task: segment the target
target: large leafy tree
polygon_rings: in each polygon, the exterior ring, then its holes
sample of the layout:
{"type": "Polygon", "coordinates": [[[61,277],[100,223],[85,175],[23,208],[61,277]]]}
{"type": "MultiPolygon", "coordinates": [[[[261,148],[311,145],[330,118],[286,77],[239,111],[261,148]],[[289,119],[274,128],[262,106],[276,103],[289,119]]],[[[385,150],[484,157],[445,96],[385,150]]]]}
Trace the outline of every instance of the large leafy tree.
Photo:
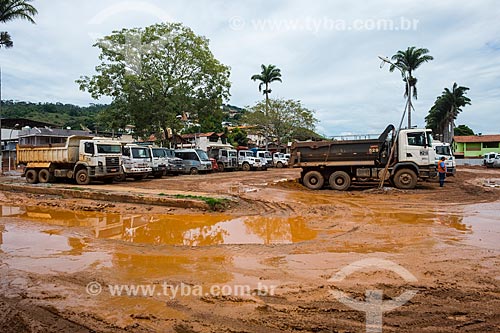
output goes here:
{"type": "Polygon", "coordinates": [[[391,72],[398,68],[401,70],[405,84],[405,98],[408,98],[407,102],[408,122],[408,128],[411,128],[411,111],[412,107],[411,98],[417,99],[418,96],[417,91],[417,79],[414,75],[415,70],[419,68],[424,63],[433,60],[432,56],[428,55],[429,50],[425,48],[417,48],[413,46],[403,51],[400,50],[391,57],[392,62],[390,69],[391,72]]]}
{"type": "Polygon", "coordinates": [[[111,96],[135,127],[135,135],[145,137],[153,133],[159,137],[168,132],[168,128],[179,130],[181,126],[177,116],[187,112],[202,123],[202,117],[209,117],[219,111],[223,101],[228,99],[230,84],[229,80],[230,70],[215,58],[209,48],[209,41],[204,37],[196,35],[191,29],[178,23],[162,23],[143,28],[123,29],[101,39],[94,45],[101,50],[101,64],[96,67],[97,74],[91,77],[82,76],[77,82],[82,90],[86,90],[96,99],[102,96],[111,96]]]}
{"type": "MultiPolygon", "coordinates": [[[[19,19],[26,20],[32,23],[36,23],[33,18],[37,13],[36,8],[29,3],[33,0],[0,0],[0,23],[4,23],[8,22],[12,20],[19,19]]],[[[0,47],[9,48],[13,46],[13,42],[11,37],[8,32],[2,31],[0,34],[0,47]]]]}
{"type": "Polygon", "coordinates": [[[251,80],[256,81],[260,81],[259,86],[259,92],[261,92],[265,95],[266,103],[266,114],[268,113],[269,107],[269,95],[272,91],[269,86],[273,82],[277,81],[278,82],[282,82],[281,75],[281,70],[274,65],[270,65],[266,66],[263,63],[261,66],[261,74],[256,74],[251,77],[251,80]]]}
{"type": "Polygon", "coordinates": [[[245,115],[244,120],[247,124],[254,126],[260,129],[261,133],[269,140],[275,140],[278,145],[285,142],[295,139],[294,133],[302,133],[302,129],[314,130],[317,120],[314,116],[314,111],[308,109],[303,106],[300,101],[279,99],[269,99],[269,107],[268,114],[265,113],[267,102],[260,102],[250,109],[250,112],[245,115]]]}
{"type": "Polygon", "coordinates": [[[449,143],[453,140],[455,124],[454,123],[458,115],[466,105],[471,105],[471,100],[466,95],[469,88],[457,85],[457,83],[454,83],[452,89],[445,88],[441,95],[437,98],[428,115],[426,118],[427,126],[443,138],[443,141],[449,143]]]}

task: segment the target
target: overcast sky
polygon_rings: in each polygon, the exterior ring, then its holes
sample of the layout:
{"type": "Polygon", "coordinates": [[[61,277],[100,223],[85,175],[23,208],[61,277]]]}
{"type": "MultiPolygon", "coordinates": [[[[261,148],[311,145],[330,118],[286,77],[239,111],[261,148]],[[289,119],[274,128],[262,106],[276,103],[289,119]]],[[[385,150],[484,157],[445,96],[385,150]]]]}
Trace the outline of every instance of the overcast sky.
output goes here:
{"type": "Polygon", "coordinates": [[[325,0],[303,1],[233,1],[107,0],[54,0],[46,1],[36,0],[32,2],[39,12],[36,26],[21,20],[0,25],[0,31],[9,31],[14,41],[14,49],[0,49],[0,64],[2,68],[2,99],[37,102],[58,102],[85,105],[109,100],[94,101],[87,92],[80,92],[75,81],[82,75],[92,75],[98,62],[98,50],[92,46],[96,39],[124,27],[142,27],[161,22],[180,22],[210,39],[210,47],[216,58],[231,68],[231,105],[243,106],[252,105],[263,97],[258,93],[258,83],[250,80],[251,75],[259,73],[261,64],[273,64],[282,69],[283,83],[272,84],[272,97],[301,100],[305,106],[316,111],[316,116],[320,121],[316,130],[325,135],[380,133],[388,123],[398,124],[404,107],[404,85],[398,72],[389,73],[387,66],[380,70],[378,55],[389,56],[410,46],[428,48],[435,61],[424,64],[416,71],[418,94],[413,117],[415,125],[425,126],[424,119],[437,96],[454,82],[470,88],[469,96],[473,101],[458,118],[457,124],[467,124],[478,133],[500,133],[500,3],[496,1],[406,1],[398,0],[376,1],[339,1],[325,0]]]}

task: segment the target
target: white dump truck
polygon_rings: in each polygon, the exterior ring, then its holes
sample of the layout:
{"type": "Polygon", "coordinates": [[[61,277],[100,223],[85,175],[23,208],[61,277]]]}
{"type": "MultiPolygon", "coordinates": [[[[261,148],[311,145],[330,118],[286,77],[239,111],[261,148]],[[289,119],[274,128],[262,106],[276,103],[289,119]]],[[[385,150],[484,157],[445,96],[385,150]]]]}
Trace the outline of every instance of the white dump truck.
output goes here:
{"type": "Polygon", "coordinates": [[[91,180],[101,180],[108,183],[112,182],[113,178],[121,174],[121,143],[104,138],[96,138],[84,136],[71,136],[67,138],[66,143],[37,146],[27,145],[17,145],[17,163],[24,166],[24,175],[28,183],[47,183],[56,181],[58,179],[74,179],[78,185],[85,185],[89,184],[91,180]]]}

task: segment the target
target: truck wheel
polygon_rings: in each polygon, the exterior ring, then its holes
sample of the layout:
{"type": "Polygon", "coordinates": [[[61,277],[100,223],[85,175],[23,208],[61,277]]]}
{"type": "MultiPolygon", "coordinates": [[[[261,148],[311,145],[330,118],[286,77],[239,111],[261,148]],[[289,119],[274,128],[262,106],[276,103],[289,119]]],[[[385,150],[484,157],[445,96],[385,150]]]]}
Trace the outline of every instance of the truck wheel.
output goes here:
{"type": "Polygon", "coordinates": [[[77,172],[75,178],[77,184],[80,185],[88,185],[90,182],[90,178],[86,169],[82,169],[78,171],[77,172]]]}
{"type": "Polygon", "coordinates": [[[250,171],[251,169],[251,167],[249,163],[245,162],[244,164],[243,162],[242,169],[244,171],[250,171]]]}
{"type": "Polygon", "coordinates": [[[283,166],[284,166],[282,162],[278,162],[276,165],[277,168],[283,168],[283,166]]]}
{"type": "Polygon", "coordinates": [[[218,165],[218,172],[224,172],[224,164],[220,162],[216,165],[218,165]]]}
{"type": "Polygon", "coordinates": [[[38,173],[35,169],[31,169],[26,171],[25,176],[27,183],[31,184],[35,184],[38,183],[38,173]]]}
{"type": "Polygon", "coordinates": [[[316,171],[309,171],[304,175],[303,180],[302,179],[304,185],[308,188],[313,190],[317,190],[322,188],[324,184],[324,178],[322,174],[320,172],[316,171]]]}
{"type": "Polygon", "coordinates": [[[54,177],[53,177],[48,169],[43,169],[39,171],[38,178],[40,183],[48,183],[52,182],[54,177]]]}
{"type": "Polygon", "coordinates": [[[157,172],[152,176],[156,179],[158,179],[162,178],[162,177],[164,173],[163,171],[159,171],[161,172],[157,172]]]}
{"type": "Polygon", "coordinates": [[[330,177],[329,178],[329,183],[331,188],[335,190],[344,191],[348,189],[350,187],[351,183],[351,178],[348,173],[347,173],[343,171],[337,171],[333,173],[332,173],[330,177]]]}
{"type": "Polygon", "coordinates": [[[190,174],[193,175],[197,175],[198,173],[198,169],[193,167],[193,168],[190,169],[190,174]]]}
{"type": "Polygon", "coordinates": [[[119,175],[114,177],[114,180],[118,182],[122,182],[126,180],[126,175],[127,174],[123,173],[119,175]]]}
{"type": "Polygon", "coordinates": [[[400,189],[412,189],[416,187],[417,181],[418,180],[416,175],[415,172],[409,169],[399,169],[394,176],[393,180],[396,187],[400,189]]]}

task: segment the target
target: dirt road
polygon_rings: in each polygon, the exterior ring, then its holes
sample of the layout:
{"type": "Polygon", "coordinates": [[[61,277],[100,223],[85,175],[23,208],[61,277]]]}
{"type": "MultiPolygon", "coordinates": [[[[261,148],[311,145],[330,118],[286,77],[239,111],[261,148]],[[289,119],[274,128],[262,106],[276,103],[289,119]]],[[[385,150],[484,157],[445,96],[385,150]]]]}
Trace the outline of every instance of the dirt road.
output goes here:
{"type": "MultiPolygon", "coordinates": [[[[373,190],[373,184],[358,185],[348,192],[310,191],[297,184],[298,170],[271,170],[264,172],[239,172],[177,177],[109,185],[94,184],[84,189],[90,193],[130,193],[135,196],[155,198],[172,195],[225,198],[230,202],[225,211],[214,212],[190,206],[172,207],[69,198],[53,194],[31,194],[23,192],[0,192],[2,215],[0,219],[0,332],[347,332],[366,332],[367,316],[374,326],[381,313],[384,332],[500,332],[500,200],[500,189],[482,186],[486,179],[500,179],[500,171],[464,167],[440,189],[437,183],[422,183],[416,190],[404,191],[388,188],[373,190]]],[[[75,188],[67,183],[50,186],[51,190],[75,188]]],[[[6,178],[2,182],[18,183],[20,179],[6,178]]]]}

